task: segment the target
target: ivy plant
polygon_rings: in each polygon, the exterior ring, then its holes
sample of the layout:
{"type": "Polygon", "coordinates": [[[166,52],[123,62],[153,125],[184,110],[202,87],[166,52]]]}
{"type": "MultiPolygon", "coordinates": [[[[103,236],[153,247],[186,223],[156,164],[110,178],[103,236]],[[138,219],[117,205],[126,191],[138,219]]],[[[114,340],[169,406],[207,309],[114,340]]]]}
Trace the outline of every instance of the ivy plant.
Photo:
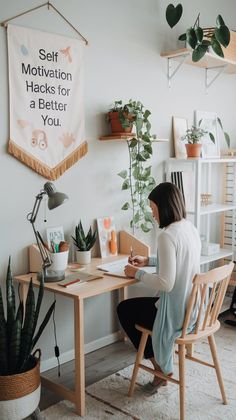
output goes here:
{"type": "MultiPolygon", "coordinates": [[[[186,32],[180,35],[178,39],[186,42],[193,49],[192,56],[192,60],[195,62],[199,61],[211,47],[215,54],[216,54],[224,59],[224,55],[222,47],[228,47],[230,40],[230,33],[229,29],[226,25],[221,15],[218,15],[216,19],[216,26],[211,28],[207,28],[203,29],[200,25],[200,13],[199,13],[195,22],[194,25],[186,29],[186,32]]],[[[166,19],[168,24],[172,28],[178,23],[181,17],[183,12],[183,8],[181,4],[178,4],[176,7],[172,4],[168,4],[166,11],[166,19]]]]}
{"type": "MultiPolygon", "coordinates": [[[[151,124],[149,120],[151,113],[149,110],[144,108],[143,104],[139,101],[134,101],[131,99],[124,107],[126,112],[132,117],[133,124],[136,130],[136,136],[127,140],[129,156],[129,167],[118,173],[118,174],[122,179],[122,190],[129,190],[130,194],[130,200],[124,203],[121,210],[131,210],[131,215],[130,226],[134,234],[136,229],[140,229],[144,232],[149,232],[153,224],[153,218],[148,203],[148,195],[155,185],[155,181],[151,174],[152,166],[148,164],[153,152],[152,143],[156,137],[150,133],[151,128],[151,124]]],[[[126,121],[121,118],[121,123],[123,127],[125,127],[126,121]]]]}

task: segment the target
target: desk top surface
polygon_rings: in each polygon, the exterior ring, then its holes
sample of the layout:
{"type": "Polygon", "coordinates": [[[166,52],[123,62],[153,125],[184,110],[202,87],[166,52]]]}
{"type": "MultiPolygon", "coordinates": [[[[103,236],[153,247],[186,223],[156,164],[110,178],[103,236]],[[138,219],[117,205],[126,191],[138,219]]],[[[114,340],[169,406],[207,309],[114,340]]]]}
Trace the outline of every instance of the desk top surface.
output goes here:
{"type": "MultiPolygon", "coordinates": [[[[91,263],[85,266],[85,270],[82,272],[87,272],[92,274],[96,274],[103,275],[103,278],[98,279],[90,281],[80,284],[79,283],[72,286],[66,288],[61,286],[56,282],[44,283],[44,287],[45,291],[50,291],[73,298],[85,298],[90,297],[122,288],[136,283],[137,280],[124,277],[125,278],[116,277],[107,275],[106,273],[102,271],[97,269],[96,266],[106,262],[110,262],[126,257],[126,255],[119,255],[116,257],[112,257],[105,260],[100,258],[93,258],[91,263]]],[[[29,283],[31,278],[33,279],[33,284],[37,287],[39,287],[39,283],[37,279],[37,273],[30,273],[22,275],[14,276],[14,280],[22,284],[26,284],[29,283]]],[[[69,270],[67,274],[72,274],[69,270]]]]}

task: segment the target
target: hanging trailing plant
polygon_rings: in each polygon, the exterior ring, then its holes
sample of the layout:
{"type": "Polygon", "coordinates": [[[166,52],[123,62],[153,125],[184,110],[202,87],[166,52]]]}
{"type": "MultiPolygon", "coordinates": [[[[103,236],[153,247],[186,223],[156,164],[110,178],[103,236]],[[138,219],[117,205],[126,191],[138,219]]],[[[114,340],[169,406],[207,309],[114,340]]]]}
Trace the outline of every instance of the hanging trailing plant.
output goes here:
{"type": "MultiPolygon", "coordinates": [[[[226,25],[221,15],[218,15],[216,19],[216,27],[202,29],[200,25],[200,13],[199,13],[195,22],[194,25],[186,29],[186,32],[180,35],[178,39],[185,42],[193,49],[192,56],[192,60],[195,62],[199,61],[211,47],[214,52],[220,57],[224,58],[224,53],[221,46],[228,47],[230,40],[230,33],[229,29],[226,25]]],[[[178,4],[176,7],[172,4],[168,4],[166,11],[166,19],[168,24],[172,28],[178,23],[181,17],[183,12],[183,8],[181,4],[178,4]]]]}
{"type": "Polygon", "coordinates": [[[149,118],[151,112],[144,108],[143,104],[139,101],[130,100],[124,107],[126,112],[130,115],[132,115],[132,121],[136,130],[136,135],[127,141],[129,156],[129,168],[118,173],[118,174],[122,179],[122,190],[130,190],[130,200],[124,203],[121,210],[131,210],[131,215],[130,226],[134,234],[135,230],[140,228],[144,232],[149,232],[153,224],[153,219],[149,207],[147,198],[150,192],[155,187],[155,181],[151,174],[152,165],[146,165],[152,156],[153,151],[152,146],[152,142],[156,137],[150,133],[151,125],[149,118]]]}

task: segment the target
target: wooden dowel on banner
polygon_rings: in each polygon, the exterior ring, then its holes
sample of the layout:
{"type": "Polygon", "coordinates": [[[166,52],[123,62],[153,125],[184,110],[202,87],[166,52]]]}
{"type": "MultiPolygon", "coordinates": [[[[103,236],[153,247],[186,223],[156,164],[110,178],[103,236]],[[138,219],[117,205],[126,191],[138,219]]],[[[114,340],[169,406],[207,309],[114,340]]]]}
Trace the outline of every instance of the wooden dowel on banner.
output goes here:
{"type": "Polygon", "coordinates": [[[75,28],[61,12],[57,9],[56,8],[53,4],[48,1],[49,2],[43,3],[43,4],[27,10],[27,11],[21,13],[12,17],[1,22],[1,26],[5,27],[6,28],[8,23],[12,20],[13,20],[19,17],[32,12],[41,8],[47,6],[47,7],[49,11],[50,7],[58,14],[59,14],[62,19],[81,37],[86,44],[87,46],[88,44],[88,40],[75,28]]]}

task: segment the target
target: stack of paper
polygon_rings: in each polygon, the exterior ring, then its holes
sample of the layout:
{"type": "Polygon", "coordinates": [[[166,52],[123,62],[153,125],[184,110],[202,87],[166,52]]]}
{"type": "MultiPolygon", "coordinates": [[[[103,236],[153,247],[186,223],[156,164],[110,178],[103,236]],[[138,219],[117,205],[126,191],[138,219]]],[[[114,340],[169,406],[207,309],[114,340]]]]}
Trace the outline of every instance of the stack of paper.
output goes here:
{"type": "MultiPolygon", "coordinates": [[[[126,277],[124,273],[124,269],[127,264],[128,264],[128,259],[126,258],[124,258],[122,259],[100,265],[97,266],[98,269],[103,271],[107,274],[111,276],[120,277],[126,277]]],[[[155,267],[146,266],[144,267],[140,267],[140,269],[144,270],[149,273],[155,273],[156,271],[155,267]]]]}

